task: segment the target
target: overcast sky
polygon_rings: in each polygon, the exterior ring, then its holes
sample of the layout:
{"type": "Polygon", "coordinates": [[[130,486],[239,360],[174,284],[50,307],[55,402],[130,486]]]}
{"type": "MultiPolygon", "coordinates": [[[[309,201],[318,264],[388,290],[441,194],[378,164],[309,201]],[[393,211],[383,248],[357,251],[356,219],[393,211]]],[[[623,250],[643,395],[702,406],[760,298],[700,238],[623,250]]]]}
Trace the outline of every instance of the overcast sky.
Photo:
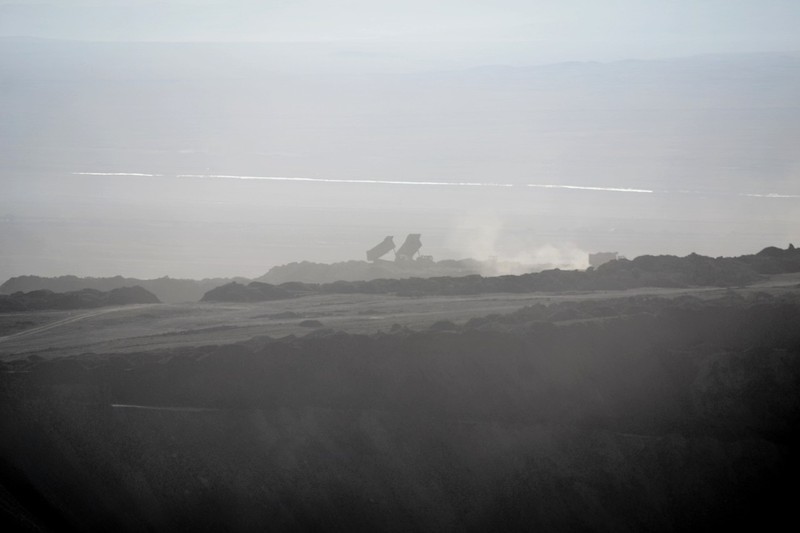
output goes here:
{"type": "Polygon", "coordinates": [[[798,71],[800,0],[406,0],[397,3],[374,0],[164,0],[0,1],[0,280],[18,274],[169,276],[261,275],[272,265],[302,260],[331,262],[357,258],[385,236],[424,233],[425,252],[439,259],[472,256],[538,262],[537,250],[619,251],[630,256],[647,253],[734,255],[795,241],[800,215],[798,71]],[[693,57],[666,61],[613,61],[766,51],[791,53],[693,57]],[[261,42],[269,44],[153,45],[140,42],[261,42]],[[290,177],[294,181],[234,179],[230,176],[290,177]],[[514,184],[510,187],[460,186],[461,182],[514,184]],[[536,64],[598,60],[543,67],[536,64]]]}
{"type": "Polygon", "coordinates": [[[792,50],[800,50],[800,3],[796,0],[507,0],[482,1],[468,0],[405,0],[401,3],[370,0],[245,0],[167,1],[131,0],[63,0],[55,2],[0,0],[0,35],[90,40],[323,42],[338,41],[389,42],[532,43],[551,48],[554,61],[562,54],[577,59],[616,59],[634,56],[663,56],[699,53],[792,50]]]}

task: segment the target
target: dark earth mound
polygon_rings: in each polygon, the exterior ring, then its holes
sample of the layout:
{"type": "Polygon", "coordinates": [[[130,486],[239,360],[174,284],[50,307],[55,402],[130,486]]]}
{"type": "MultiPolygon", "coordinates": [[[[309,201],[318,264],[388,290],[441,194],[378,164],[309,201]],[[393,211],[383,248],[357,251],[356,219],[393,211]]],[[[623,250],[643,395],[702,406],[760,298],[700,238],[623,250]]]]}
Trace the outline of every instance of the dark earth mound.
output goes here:
{"type": "Polygon", "coordinates": [[[247,302],[266,301],[284,299],[293,297],[292,293],[284,288],[261,282],[252,282],[246,285],[233,282],[208,291],[203,297],[201,301],[208,302],[222,301],[233,302],[247,302]]]}
{"type": "Polygon", "coordinates": [[[11,278],[0,286],[0,294],[10,294],[16,292],[27,292],[44,289],[56,292],[68,292],[89,289],[104,291],[125,287],[140,286],[155,294],[163,302],[174,303],[199,301],[206,292],[214,288],[232,281],[247,282],[245,278],[219,278],[198,280],[184,279],[176,279],[165,277],[149,280],[143,280],[119,276],[103,278],[79,277],[69,275],[51,278],[36,276],[20,276],[11,278]]]}
{"type": "Polygon", "coordinates": [[[470,259],[462,260],[424,261],[403,261],[399,262],[379,260],[374,262],[358,261],[350,261],[328,264],[303,261],[273,267],[265,274],[256,280],[276,284],[293,281],[309,283],[326,283],[336,281],[367,281],[375,279],[444,276],[458,276],[476,274],[486,271],[489,265],[470,259]]]}
{"type": "Polygon", "coordinates": [[[116,288],[106,292],[90,289],[62,293],[58,293],[48,290],[39,290],[28,292],[16,292],[10,295],[0,295],[0,312],[18,312],[44,310],[86,309],[110,306],[160,303],[159,299],[150,292],[140,286],[116,288]]]}
{"type": "MultiPolygon", "coordinates": [[[[694,254],[684,257],[668,256],[641,256],[632,260],[620,259],[606,263],[597,268],[584,271],[553,269],[529,274],[488,277],[477,275],[392,279],[375,279],[368,281],[338,281],[320,284],[306,283],[284,283],[269,290],[283,289],[293,296],[317,293],[342,293],[395,294],[403,296],[464,295],[491,293],[518,293],[632,289],[646,287],[678,288],[699,286],[730,287],[743,286],[763,279],[768,274],[800,272],[800,252],[791,245],[786,250],[768,249],[758,254],[731,258],[713,258],[694,254]]],[[[213,301],[254,301],[276,299],[271,293],[251,284],[247,287],[228,285],[225,290],[216,289],[202,299],[213,301]]]]}
{"type": "Polygon", "coordinates": [[[800,406],[800,300],[795,296],[739,295],[733,291],[719,300],[638,298],[531,306],[514,313],[471,320],[467,324],[439,323],[427,330],[363,336],[320,330],[303,338],[258,338],[234,345],[197,347],[128,355],[86,355],[49,360],[35,357],[3,363],[0,368],[1,500],[5,523],[61,530],[170,531],[334,530],[349,531],[698,531],[725,527],[771,529],[793,517],[797,493],[800,406]]]}

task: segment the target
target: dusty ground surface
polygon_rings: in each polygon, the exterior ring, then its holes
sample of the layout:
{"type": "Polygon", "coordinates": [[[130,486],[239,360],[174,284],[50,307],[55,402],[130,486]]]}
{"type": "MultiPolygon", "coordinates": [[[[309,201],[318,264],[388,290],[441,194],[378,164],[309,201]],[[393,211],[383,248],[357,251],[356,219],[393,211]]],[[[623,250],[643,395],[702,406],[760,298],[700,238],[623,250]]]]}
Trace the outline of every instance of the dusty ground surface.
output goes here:
{"type": "MultiPolygon", "coordinates": [[[[261,335],[276,337],[303,335],[322,327],[354,333],[373,333],[399,326],[423,330],[438,321],[449,320],[458,323],[495,313],[507,313],[531,304],[626,297],[637,295],[718,297],[730,289],[700,287],[696,288],[666,289],[661,288],[571,293],[497,294],[469,296],[408,298],[389,295],[341,294],[302,297],[296,299],[251,303],[204,303],[139,305],[98,309],[87,311],[55,311],[0,314],[0,361],[34,354],[47,358],[91,352],[100,353],[138,352],[178,346],[233,343],[261,335]]],[[[800,290],[800,274],[780,274],[754,285],[734,290],[745,293],[761,291],[773,293],[800,290]]]]}

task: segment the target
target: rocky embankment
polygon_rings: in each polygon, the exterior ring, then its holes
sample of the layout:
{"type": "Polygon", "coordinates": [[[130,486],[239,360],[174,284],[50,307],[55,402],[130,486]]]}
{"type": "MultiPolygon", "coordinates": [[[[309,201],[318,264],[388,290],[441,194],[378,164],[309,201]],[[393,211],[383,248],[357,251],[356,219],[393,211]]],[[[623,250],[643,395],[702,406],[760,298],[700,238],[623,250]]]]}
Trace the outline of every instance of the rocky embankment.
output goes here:
{"type": "Polygon", "coordinates": [[[421,332],[397,328],[393,332],[367,336],[319,330],[300,338],[258,338],[238,344],[110,356],[92,354],[46,361],[36,357],[3,363],[0,378],[0,447],[4,520],[58,530],[269,530],[474,531],[498,530],[687,531],[730,526],[772,528],[793,516],[800,430],[800,300],[797,296],[773,297],[761,293],[745,298],[732,293],[720,300],[638,298],[535,306],[458,324],[440,322],[421,332]]]}
{"type": "Polygon", "coordinates": [[[106,292],[90,289],[59,293],[48,290],[39,290],[28,292],[18,292],[8,295],[0,295],[0,312],[17,312],[47,310],[87,309],[120,305],[160,303],[157,297],[142,287],[136,286],[113,289],[106,292]]]}

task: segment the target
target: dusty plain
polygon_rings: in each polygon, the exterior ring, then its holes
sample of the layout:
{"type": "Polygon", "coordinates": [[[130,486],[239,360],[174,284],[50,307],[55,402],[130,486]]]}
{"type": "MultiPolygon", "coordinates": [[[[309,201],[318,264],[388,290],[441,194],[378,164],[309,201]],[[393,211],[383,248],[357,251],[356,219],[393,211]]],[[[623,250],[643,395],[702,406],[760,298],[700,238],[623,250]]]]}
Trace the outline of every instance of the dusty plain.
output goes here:
{"type": "Polygon", "coordinates": [[[512,312],[528,305],[570,301],[597,300],[649,295],[662,297],[693,296],[707,298],[719,297],[732,289],[744,294],[762,291],[773,294],[800,290],[800,274],[779,274],[753,285],[736,289],[700,287],[675,289],[651,288],[616,291],[596,291],[560,293],[506,294],[442,297],[403,297],[391,295],[347,294],[318,295],[266,302],[244,303],[203,303],[135,305],[71,311],[49,311],[0,314],[0,361],[35,355],[45,358],[91,353],[111,353],[140,352],[182,346],[224,344],[237,342],[264,335],[278,338],[290,335],[301,336],[322,327],[349,333],[369,334],[401,327],[423,330],[441,320],[461,324],[472,318],[512,312]],[[321,324],[303,325],[304,321],[317,321],[321,324]]]}

